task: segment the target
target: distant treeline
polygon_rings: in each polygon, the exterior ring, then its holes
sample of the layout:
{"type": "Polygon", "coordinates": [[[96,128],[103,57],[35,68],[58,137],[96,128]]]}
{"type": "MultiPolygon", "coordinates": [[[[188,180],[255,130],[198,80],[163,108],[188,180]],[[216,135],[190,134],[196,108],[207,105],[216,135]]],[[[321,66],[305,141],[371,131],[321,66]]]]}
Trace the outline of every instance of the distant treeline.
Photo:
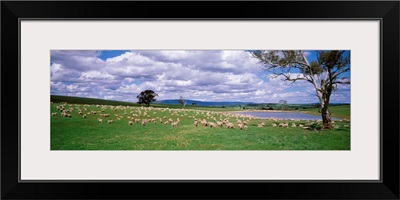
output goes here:
{"type": "MultiPolygon", "coordinates": [[[[319,108],[320,105],[318,103],[306,104],[287,104],[283,105],[278,103],[249,103],[251,104],[238,105],[243,109],[252,109],[271,110],[295,110],[304,109],[315,108],[319,108]]],[[[333,103],[329,105],[332,106],[349,105],[351,104],[345,103],[333,103]]]]}

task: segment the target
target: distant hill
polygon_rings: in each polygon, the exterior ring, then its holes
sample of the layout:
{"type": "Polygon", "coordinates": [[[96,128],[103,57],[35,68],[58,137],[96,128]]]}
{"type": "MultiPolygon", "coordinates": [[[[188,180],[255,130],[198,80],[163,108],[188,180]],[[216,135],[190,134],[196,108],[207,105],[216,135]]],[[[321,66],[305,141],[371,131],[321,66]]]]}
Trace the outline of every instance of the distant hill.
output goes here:
{"type": "MultiPolygon", "coordinates": [[[[211,102],[192,100],[185,100],[187,106],[188,105],[192,105],[194,104],[198,106],[211,106],[215,107],[224,106],[235,106],[244,105],[252,103],[253,102],[215,102],[209,101],[211,102]]],[[[156,103],[162,104],[179,105],[178,99],[172,99],[168,100],[157,100],[156,103]]]]}
{"type": "Polygon", "coordinates": [[[53,103],[66,102],[72,104],[91,104],[108,105],[112,105],[133,106],[138,105],[137,103],[129,102],[117,101],[111,100],[97,99],[93,98],[75,97],[69,96],[51,95],[50,97],[50,101],[55,102],[53,103]]]}

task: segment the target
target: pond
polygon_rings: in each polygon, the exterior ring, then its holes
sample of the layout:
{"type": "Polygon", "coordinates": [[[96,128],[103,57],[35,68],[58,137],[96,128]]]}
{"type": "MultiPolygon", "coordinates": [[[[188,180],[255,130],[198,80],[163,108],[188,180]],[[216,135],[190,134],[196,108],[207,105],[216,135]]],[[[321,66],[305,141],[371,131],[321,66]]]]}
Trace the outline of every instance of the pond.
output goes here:
{"type": "MultiPolygon", "coordinates": [[[[303,113],[299,112],[238,112],[238,114],[248,115],[262,118],[266,118],[285,119],[304,120],[321,120],[321,116],[317,116],[303,113]]],[[[333,117],[330,119],[335,120],[341,120],[338,118],[333,118],[333,117]]]]}

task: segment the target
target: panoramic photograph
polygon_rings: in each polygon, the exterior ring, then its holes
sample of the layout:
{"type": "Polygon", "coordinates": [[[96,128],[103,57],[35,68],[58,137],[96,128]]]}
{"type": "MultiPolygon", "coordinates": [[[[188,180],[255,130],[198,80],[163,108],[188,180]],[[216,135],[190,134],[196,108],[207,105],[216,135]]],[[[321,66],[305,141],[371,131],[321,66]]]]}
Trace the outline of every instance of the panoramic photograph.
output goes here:
{"type": "Polygon", "coordinates": [[[51,150],[287,150],[350,150],[351,123],[350,112],[350,78],[350,50],[250,50],[50,50],[50,120],[51,150]]]}

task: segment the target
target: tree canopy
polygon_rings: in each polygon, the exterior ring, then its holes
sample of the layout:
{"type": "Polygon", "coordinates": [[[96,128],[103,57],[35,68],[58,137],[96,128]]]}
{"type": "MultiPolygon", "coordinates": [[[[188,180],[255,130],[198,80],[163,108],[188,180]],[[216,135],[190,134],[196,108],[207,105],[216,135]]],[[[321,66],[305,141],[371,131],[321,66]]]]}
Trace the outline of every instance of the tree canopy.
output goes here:
{"type": "Polygon", "coordinates": [[[266,71],[272,72],[273,78],[280,76],[284,78],[283,81],[288,81],[295,82],[300,80],[308,82],[314,86],[316,95],[319,100],[324,127],[330,129],[332,125],[328,108],[332,92],[336,90],[339,84],[350,84],[350,73],[346,73],[350,71],[350,51],[344,50],[332,50],[328,51],[324,50],[318,51],[314,51],[316,55],[316,60],[309,62],[303,50],[290,50],[280,51],[276,50],[272,51],[260,50],[250,51],[252,57],[258,59],[259,63],[262,64],[262,68],[266,71]],[[292,72],[298,75],[293,76],[292,72]]]}
{"type": "Polygon", "coordinates": [[[144,90],[146,91],[142,91],[137,97],[138,99],[138,103],[141,104],[147,104],[145,105],[150,106],[150,103],[156,101],[156,96],[157,98],[158,94],[151,90],[144,90]]]}
{"type": "Polygon", "coordinates": [[[182,105],[183,105],[183,108],[186,104],[186,103],[183,98],[182,95],[179,100],[178,98],[178,102],[182,105]]]}

